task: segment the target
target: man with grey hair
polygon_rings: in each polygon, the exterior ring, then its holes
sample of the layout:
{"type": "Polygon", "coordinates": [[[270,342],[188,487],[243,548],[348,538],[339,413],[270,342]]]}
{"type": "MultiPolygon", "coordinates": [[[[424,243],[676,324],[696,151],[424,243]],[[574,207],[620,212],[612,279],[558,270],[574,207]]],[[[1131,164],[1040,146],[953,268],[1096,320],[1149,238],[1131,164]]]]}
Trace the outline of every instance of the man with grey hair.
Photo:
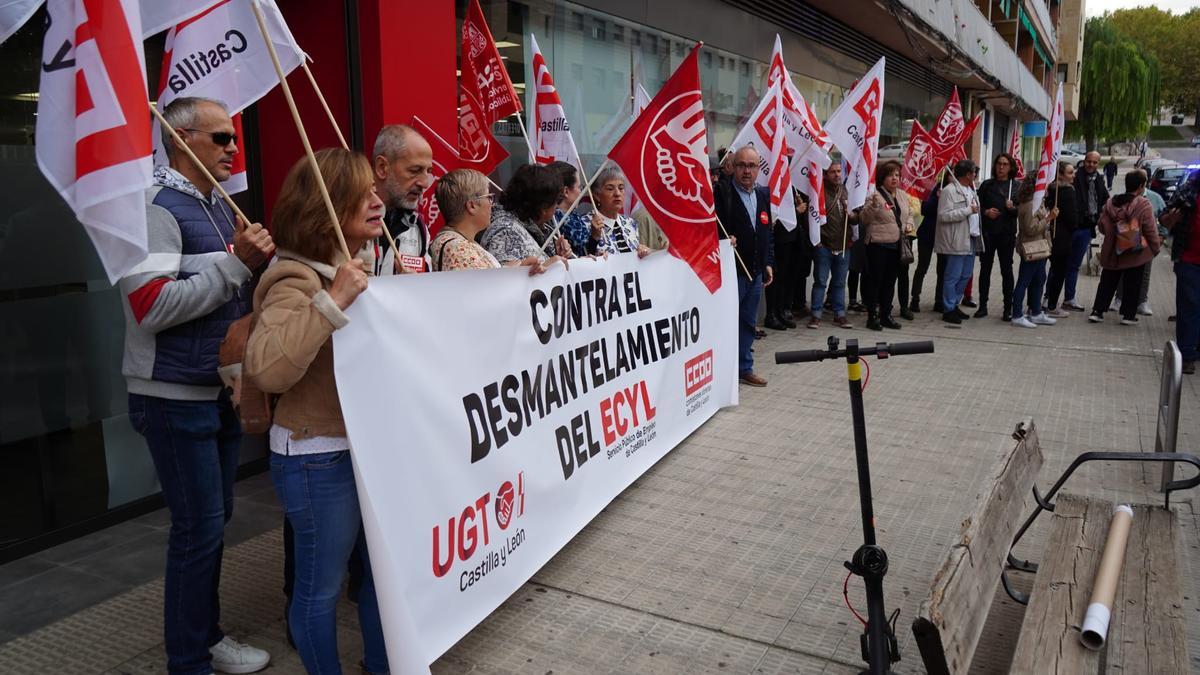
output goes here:
{"type": "Polygon", "coordinates": [[[429,271],[427,248],[429,242],[428,223],[421,222],[416,212],[422,195],[433,182],[433,160],[431,147],[418,131],[408,125],[385,125],[378,134],[374,145],[372,164],[376,182],[377,193],[386,204],[385,223],[400,252],[400,261],[396,260],[385,235],[379,242],[382,255],[377,256],[376,275],[429,271]]]}
{"type": "MultiPolygon", "coordinates": [[[[126,325],[123,369],[129,394],[129,417],[133,428],[145,437],[171,518],[164,588],[164,626],[167,667],[170,673],[209,672],[251,673],[267,667],[268,653],[233,640],[221,632],[218,595],[225,525],[233,514],[233,484],[238,466],[241,430],[237,414],[218,374],[218,349],[230,325],[251,311],[251,278],[274,253],[271,235],[259,224],[237,220],[202,170],[164,134],[170,164],[156,168],[153,185],[146,194],[149,257],[120,281],[126,325]]],[[[185,96],[167,104],[162,114],[208,173],[219,182],[229,177],[238,141],[230,116],[219,101],[185,96]]]]}

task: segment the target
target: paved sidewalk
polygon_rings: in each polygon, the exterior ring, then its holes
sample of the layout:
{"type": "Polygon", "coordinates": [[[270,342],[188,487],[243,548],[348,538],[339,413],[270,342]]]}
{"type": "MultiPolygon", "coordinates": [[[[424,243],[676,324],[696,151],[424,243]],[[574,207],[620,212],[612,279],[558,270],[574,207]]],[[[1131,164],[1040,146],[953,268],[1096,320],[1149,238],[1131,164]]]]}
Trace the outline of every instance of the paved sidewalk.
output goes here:
{"type": "MultiPolygon", "coordinates": [[[[859,670],[858,623],[842,603],[843,563],[862,540],[844,365],[837,363],[774,366],[774,350],[822,347],[832,328],[816,331],[799,328],[756,342],[757,370],[771,381],[767,389],[742,388],[741,406],[719,413],[621,495],[529,582],[433,666],[437,673],[851,673],[859,670]]],[[[1173,277],[1166,259],[1159,257],[1150,298],[1156,314],[1135,327],[1121,327],[1112,313],[1102,325],[1089,325],[1081,312],[1050,328],[1020,329],[991,318],[948,327],[928,308],[898,332],[873,333],[860,329],[838,333],[864,341],[934,339],[937,354],[871,362],[872,373],[865,398],[880,541],[891,557],[886,584],[888,610],[899,608],[898,635],[904,660],[895,667],[901,673],[923,672],[909,625],[974,495],[984,488],[986,469],[1022,417],[1034,416],[1047,460],[1038,483],[1045,488],[1076,453],[1088,450],[1152,451],[1162,343],[1172,336],[1173,277]]],[[[0,645],[0,673],[162,673],[160,578],[0,645]]],[[[283,638],[280,530],[276,529],[227,549],[223,591],[226,630],[273,652],[272,674],[304,672],[283,638]]],[[[1200,532],[1193,509],[1194,493],[1172,500],[1180,516],[1181,561],[1192,663],[1200,670],[1200,532]]],[[[1104,464],[1082,469],[1066,490],[1114,499],[1156,501],[1157,469],[1104,464]]],[[[1003,599],[986,633],[976,672],[1004,672],[1019,626],[1020,608],[1003,599]]],[[[1200,452],[1200,378],[1184,376],[1179,451],[1200,452]]],[[[349,673],[360,652],[353,606],[344,603],[339,616],[343,660],[349,673]]],[[[1097,278],[1083,277],[1080,296],[1090,304],[1097,278]]],[[[1025,554],[1036,559],[1043,528],[1033,533],[1025,554]]],[[[864,605],[860,582],[851,580],[851,600],[864,605]]]]}

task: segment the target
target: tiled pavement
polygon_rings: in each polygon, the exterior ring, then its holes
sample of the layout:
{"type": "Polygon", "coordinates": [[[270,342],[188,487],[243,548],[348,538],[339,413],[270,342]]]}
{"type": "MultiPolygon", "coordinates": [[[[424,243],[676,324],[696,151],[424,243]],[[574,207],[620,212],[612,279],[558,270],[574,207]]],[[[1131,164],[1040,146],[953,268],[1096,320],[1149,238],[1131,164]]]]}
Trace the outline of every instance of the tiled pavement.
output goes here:
{"type": "MultiPolygon", "coordinates": [[[[821,348],[829,332],[800,328],[757,342],[758,370],[771,381],[766,389],[743,388],[740,407],[721,412],[624,492],[526,585],[434,665],[435,672],[848,673],[858,670],[858,624],[842,603],[843,564],[861,539],[844,367],[836,363],[775,366],[770,356],[776,349],[821,348]]],[[[1079,313],[1052,328],[1018,329],[989,318],[950,328],[928,310],[898,333],[841,332],[864,341],[934,339],[938,353],[876,362],[865,394],[880,539],[892,559],[886,586],[888,609],[899,608],[900,673],[922,672],[908,625],[991,462],[1021,418],[1035,417],[1046,457],[1039,484],[1046,487],[1078,451],[1103,449],[1152,451],[1161,349],[1174,327],[1165,320],[1173,301],[1173,278],[1165,259],[1156,263],[1151,301],[1157,312],[1137,326],[1089,325],[1079,313]]],[[[0,673],[150,673],[164,670],[160,631],[161,566],[165,519],[160,512],[0,568],[0,673]],[[66,595],[70,615],[48,624],[66,595]]],[[[260,477],[238,484],[237,544],[227,549],[223,591],[224,623],[232,634],[269,649],[276,659],[268,672],[299,673],[303,669],[283,640],[279,516],[267,481],[260,477]]],[[[1190,652],[1200,670],[1199,531],[1191,494],[1176,496],[1190,652]]],[[[1114,499],[1153,501],[1158,471],[1124,465],[1083,468],[1066,489],[1114,499]]],[[[975,671],[985,673],[1005,671],[1020,619],[1019,607],[1002,597],[987,629],[975,671]]],[[[1179,450],[1200,451],[1200,379],[1184,376],[1179,450]]],[[[342,605],[340,619],[344,663],[353,664],[360,650],[352,605],[342,605]]],[[[1040,531],[1034,531],[1024,554],[1037,558],[1040,531]]],[[[1091,299],[1096,278],[1084,277],[1080,296],[1091,299]]],[[[861,587],[853,580],[851,598],[862,605],[861,587]]]]}

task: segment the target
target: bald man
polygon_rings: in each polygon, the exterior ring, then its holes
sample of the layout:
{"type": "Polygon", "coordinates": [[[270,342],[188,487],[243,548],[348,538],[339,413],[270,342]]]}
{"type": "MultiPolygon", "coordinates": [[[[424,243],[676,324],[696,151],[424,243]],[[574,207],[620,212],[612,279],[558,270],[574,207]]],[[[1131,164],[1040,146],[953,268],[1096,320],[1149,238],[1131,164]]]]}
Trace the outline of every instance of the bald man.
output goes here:
{"type": "Polygon", "coordinates": [[[432,166],[432,148],[419,132],[407,125],[389,125],[382,128],[377,136],[373,150],[372,166],[375,176],[377,194],[386,204],[385,222],[402,256],[398,265],[386,237],[379,240],[380,252],[376,266],[376,274],[420,272],[429,270],[426,250],[429,241],[428,224],[421,221],[416,213],[422,194],[433,183],[432,166]]]}
{"type": "Polygon", "coordinates": [[[760,171],[760,156],[752,146],[746,146],[733,153],[733,180],[718,180],[714,186],[714,198],[717,216],[724,229],[719,228],[719,236],[724,239],[726,232],[733,240],[735,249],[743,262],[737,264],[737,273],[739,304],[739,378],[742,383],[758,387],[765,387],[768,381],[753,372],[753,345],[759,300],[764,286],[770,285],[773,280],[774,249],[769,195],[766,188],[755,184],[760,171]]]}
{"type": "Polygon", "coordinates": [[[1101,212],[1110,197],[1103,174],[1099,171],[1101,157],[1098,152],[1093,151],[1086,154],[1081,170],[1076,173],[1074,186],[1076,195],[1078,219],[1076,228],[1072,235],[1065,285],[1065,300],[1062,306],[1067,309],[1075,311],[1083,311],[1086,307],[1077,300],[1076,294],[1079,272],[1091,242],[1096,233],[1095,229],[1101,212]]]}

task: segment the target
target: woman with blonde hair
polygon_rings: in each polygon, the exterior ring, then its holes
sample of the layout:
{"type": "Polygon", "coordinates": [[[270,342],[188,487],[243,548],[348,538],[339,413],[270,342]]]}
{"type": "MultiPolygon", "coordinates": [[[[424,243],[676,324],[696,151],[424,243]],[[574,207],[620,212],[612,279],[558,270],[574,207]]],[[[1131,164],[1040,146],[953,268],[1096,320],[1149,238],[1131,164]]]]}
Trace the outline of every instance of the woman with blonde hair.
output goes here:
{"type": "Polygon", "coordinates": [[[278,395],[270,435],[270,470],[276,492],[294,534],[295,578],[287,625],[308,673],[342,673],[338,657],[335,609],[349,558],[356,549],[363,561],[364,576],[358,598],[359,621],[364,643],[363,669],[370,673],[386,673],[388,666],[376,595],[367,553],[344,419],[334,379],[332,333],[350,322],[345,311],[367,287],[366,261],[356,254],[370,255],[370,245],[383,231],[384,204],[375,193],[373,172],[366,157],[350,151],[330,148],[315,154],[339,220],[331,223],[309,161],[297,161],[286,177],[272,215],[272,230],[278,258],[261,278],[254,297],[255,322],[246,349],[243,370],[263,391],[278,395]],[[339,226],[354,259],[347,260],[335,237],[339,226]]]}
{"type": "Polygon", "coordinates": [[[1052,250],[1052,236],[1050,225],[1060,213],[1056,206],[1048,211],[1042,204],[1034,204],[1033,199],[1036,188],[1037,174],[1030,172],[1019,186],[1016,200],[1018,215],[1018,241],[1015,248],[1021,260],[1012,296],[1011,325],[1027,328],[1034,328],[1039,325],[1054,325],[1056,320],[1046,315],[1043,305],[1043,294],[1046,282],[1046,265],[1052,250]],[[1027,306],[1028,316],[1024,315],[1027,306]]]}

